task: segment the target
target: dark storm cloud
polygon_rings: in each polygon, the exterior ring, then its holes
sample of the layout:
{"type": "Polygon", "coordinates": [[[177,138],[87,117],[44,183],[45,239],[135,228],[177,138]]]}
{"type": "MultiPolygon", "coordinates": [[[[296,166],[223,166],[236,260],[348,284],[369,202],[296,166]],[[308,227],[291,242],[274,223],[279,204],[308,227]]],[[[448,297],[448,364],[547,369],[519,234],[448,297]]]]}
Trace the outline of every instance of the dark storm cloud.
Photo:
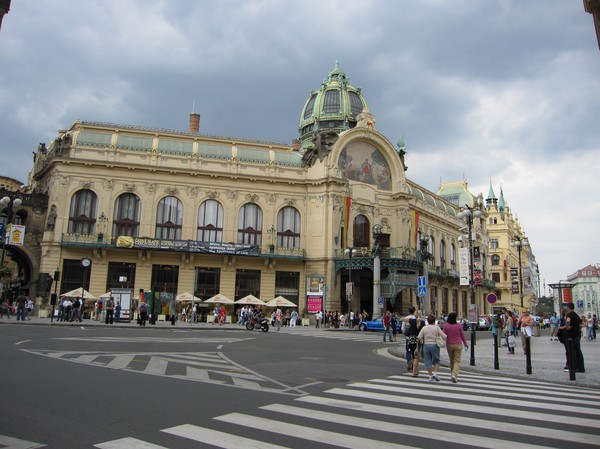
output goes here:
{"type": "Polygon", "coordinates": [[[434,192],[439,182],[467,178],[473,191],[487,193],[490,178],[498,195],[501,185],[529,236],[540,265],[553,280],[587,264],[600,252],[598,244],[564,242],[553,237],[572,228],[569,217],[576,213],[584,225],[598,222],[598,211],[581,192],[594,191],[599,162],[597,120],[600,110],[600,59],[591,19],[579,2],[554,0],[354,1],[330,0],[294,2],[279,0],[240,1],[92,0],[39,0],[35,2],[14,2],[0,32],[0,149],[6,173],[25,181],[37,143],[52,140],[59,129],[69,127],[76,119],[185,130],[192,107],[201,115],[201,130],[205,133],[289,143],[296,137],[300,112],[312,88],[317,90],[337,59],[353,85],[360,88],[377,120],[377,128],[394,144],[404,135],[407,146],[408,177],[434,192]],[[564,184],[569,177],[577,177],[578,184],[564,184]],[[557,215],[557,205],[567,210],[557,215]]]}

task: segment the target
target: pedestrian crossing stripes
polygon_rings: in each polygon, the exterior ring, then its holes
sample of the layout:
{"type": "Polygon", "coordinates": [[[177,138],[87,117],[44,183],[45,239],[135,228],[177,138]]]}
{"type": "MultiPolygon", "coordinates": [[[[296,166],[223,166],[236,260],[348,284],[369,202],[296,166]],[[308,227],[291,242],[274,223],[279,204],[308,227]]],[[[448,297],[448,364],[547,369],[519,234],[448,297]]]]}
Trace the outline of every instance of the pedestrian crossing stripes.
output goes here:
{"type": "Polygon", "coordinates": [[[201,382],[295,395],[304,394],[304,392],[259,374],[232,361],[220,352],[172,353],[173,352],[120,353],[101,351],[94,352],[38,350],[24,350],[27,352],[60,360],[91,365],[106,368],[174,378],[183,380],[201,382]]]}
{"type": "MultiPolygon", "coordinates": [[[[319,395],[306,395],[284,403],[274,403],[259,407],[252,413],[233,412],[217,416],[211,421],[196,424],[188,423],[163,429],[162,433],[220,448],[265,448],[343,447],[359,449],[436,447],[442,445],[447,448],[469,447],[503,449],[513,446],[523,449],[562,448],[596,448],[600,439],[600,414],[591,404],[600,402],[600,390],[544,384],[540,382],[474,374],[461,374],[459,385],[451,383],[449,374],[442,373],[440,382],[429,382],[427,378],[402,375],[351,383],[342,388],[332,388],[319,395]]],[[[157,448],[162,446],[144,446],[145,441],[126,439],[99,443],[95,447],[106,449],[120,449],[157,448]]],[[[175,439],[169,447],[178,447],[175,439]]]]}
{"type": "Polygon", "coordinates": [[[344,340],[378,343],[383,343],[383,333],[371,332],[362,332],[340,331],[315,330],[311,329],[310,332],[296,333],[294,334],[307,337],[328,338],[326,339],[344,340]]]}

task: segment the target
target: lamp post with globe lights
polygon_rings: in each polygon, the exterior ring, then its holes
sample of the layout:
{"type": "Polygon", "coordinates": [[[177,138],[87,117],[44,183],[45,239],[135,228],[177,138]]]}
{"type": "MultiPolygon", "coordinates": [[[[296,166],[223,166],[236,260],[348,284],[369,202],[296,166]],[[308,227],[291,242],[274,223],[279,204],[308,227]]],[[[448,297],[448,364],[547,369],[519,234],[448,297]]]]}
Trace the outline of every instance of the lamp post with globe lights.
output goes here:
{"type": "Polygon", "coordinates": [[[0,209],[7,209],[5,222],[3,223],[2,238],[2,254],[0,260],[0,272],[3,271],[4,267],[6,249],[7,241],[10,237],[8,232],[14,216],[14,210],[21,206],[22,202],[21,198],[9,196],[8,195],[0,199],[0,209]]]}
{"type": "MultiPolygon", "coordinates": [[[[484,213],[479,209],[477,209],[468,205],[465,205],[465,209],[458,213],[457,217],[462,220],[463,219],[467,221],[468,236],[469,262],[469,277],[470,299],[471,305],[477,310],[475,298],[474,269],[473,229],[473,219],[479,217],[484,213]]],[[[477,326],[479,317],[476,313],[475,322],[471,322],[471,342],[470,365],[475,367],[475,330],[477,326]]]]}
{"type": "MultiPolygon", "coordinates": [[[[373,240],[374,240],[372,252],[373,252],[373,302],[372,317],[377,313],[381,289],[381,240],[383,229],[380,224],[375,224],[372,229],[373,240]]],[[[383,311],[385,307],[385,302],[380,311],[380,315],[383,316],[383,311]]]]}
{"type": "Polygon", "coordinates": [[[519,275],[519,287],[520,303],[521,311],[524,307],[524,300],[523,285],[522,262],[522,247],[529,245],[527,238],[522,238],[519,236],[515,236],[515,241],[511,242],[511,246],[516,247],[518,253],[519,275]]]}

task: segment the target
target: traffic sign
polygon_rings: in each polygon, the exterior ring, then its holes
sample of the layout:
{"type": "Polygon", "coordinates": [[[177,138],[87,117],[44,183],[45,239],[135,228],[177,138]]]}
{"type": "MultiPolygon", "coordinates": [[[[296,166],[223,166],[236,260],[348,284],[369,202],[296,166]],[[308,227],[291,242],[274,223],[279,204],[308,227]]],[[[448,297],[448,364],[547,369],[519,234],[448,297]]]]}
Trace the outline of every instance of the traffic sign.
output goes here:
{"type": "Polygon", "coordinates": [[[383,307],[384,305],[384,297],[380,296],[378,299],[378,303],[379,307],[383,307]]]}
{"type": "Polygon", "coordinates": [[[426,287],[426,277],[424,276],[419,276],[418,279],[418,283],[417,283],[419,287],[426,287]]]}
{"type": "Polygon", "coordinates": [[[489,293],[486,298],[487,298],[487,300],[490,304],[494,304],[498,299],[496,294],[494,293],[489,293]]]}
{"type": "Polygon", "coordinates": [[[418,297],[426,297],[427,293],[427,288],[425,287],[420,287],[422,286],[418,287],[418,297]]]}

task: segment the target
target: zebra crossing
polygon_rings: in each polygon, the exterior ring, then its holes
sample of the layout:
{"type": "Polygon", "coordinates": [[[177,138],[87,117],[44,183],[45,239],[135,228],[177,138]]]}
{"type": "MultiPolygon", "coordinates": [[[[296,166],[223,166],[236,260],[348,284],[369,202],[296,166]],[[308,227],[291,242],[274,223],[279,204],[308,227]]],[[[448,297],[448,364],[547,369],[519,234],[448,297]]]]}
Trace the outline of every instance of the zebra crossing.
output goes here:
{"type": "Polygon", "coordinates": [[[314,329],[308,329],[304,332],[293,332],[297,335],[307,337],[313,337],[339,340],[354,341],[378,343],[383,343],[383,332],[374,332],[368,331],[364,332],[344,331],[333,331],[314,329]]]}
{"type": "MultiPolygon", "coordinates": [[[[273,448],[335,447],[370,449],[374,447],[401,448],[437,447],[442,444],[448,448],[470,447],[504,449],[511,445],[524,449],[588,447],[597,447],[600,442],[600,391],[578,387],[551,385],[540,382],[474,374],[461,374],[459,384],[451,384],[449,373],[442,373],[440,382],[429,382],[427,378],[402,375],[351,383],[342,388],[332,388],[318,395],[307,395],[259,407],[251,413],[232,412],[198,423],[188,423],[160,430],[171,438],[168,447],[175,448],[182,439],[218,448],[273,448]]],[[[96,444],[96,448],[107,449],[167,448],[150,442],[127,437],[96,444]]]]}
{"type": "Polygon", "coordinates": [[[104,368],[124,370],[138,373],[175,378],[183,380],[207,383],[295,395],[306,394],[302,391],[255,372],[236,363],[220,352],[137,352],[133,353],[98,351],[65,351],[43,350],[24,350],[27,352],[64,361],[86,364],[104,368]]]}

